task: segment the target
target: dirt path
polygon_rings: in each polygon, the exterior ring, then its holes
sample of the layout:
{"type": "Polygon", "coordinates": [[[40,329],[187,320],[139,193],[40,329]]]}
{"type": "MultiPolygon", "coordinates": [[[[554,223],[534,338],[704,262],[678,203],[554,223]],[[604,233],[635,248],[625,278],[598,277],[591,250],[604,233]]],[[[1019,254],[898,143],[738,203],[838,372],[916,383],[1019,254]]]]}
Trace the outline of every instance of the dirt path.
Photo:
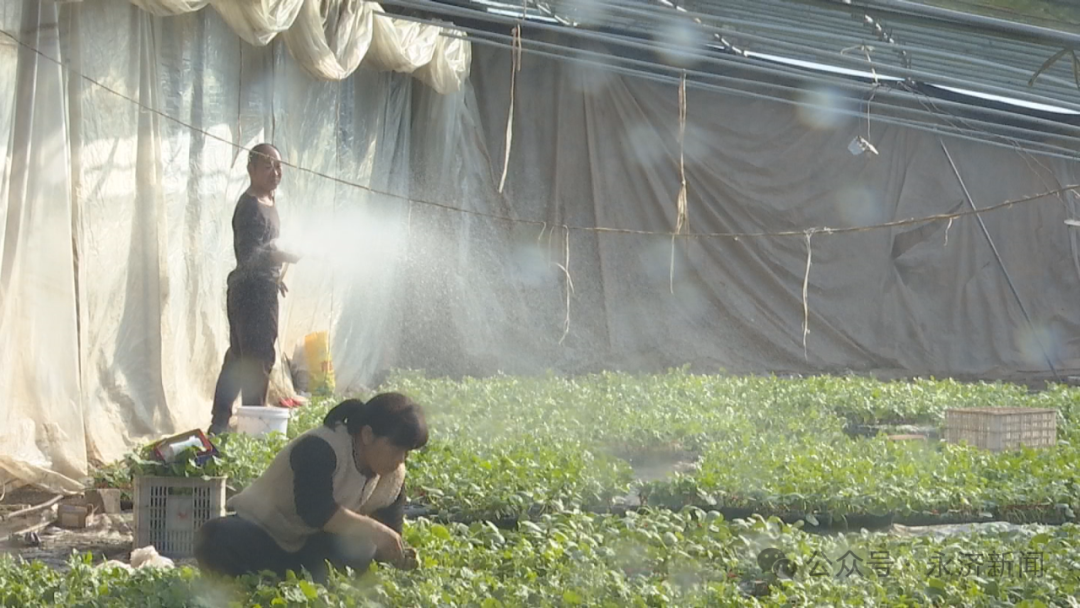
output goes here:
{"type": "MultiPolygon", "coordinates": [[[[22,488],[5,494],[0,502],[0,555],[9,555],[29,561],[39,561],[59,570],[67,571],[72,554],[91,554],[95,564],[110,560],[129,562],[133,546],[134,514],[130,511],[114,514],[94,514],[84,529],[68,529],[55,525],[57,508],[56,504],[26,516],[12,517],[14,513],[32,506],[50,502],[56,495],[31,488],[22,488]],[[27,538],[26,530],[32,530],[35,537],[27,538]]],[[[179,565],[194,564],[192,559],[174,560],[179,565]]]]}
{"type": "Polygon", "coordinates": [[[127,562],[131,554],[133,538],[132,532],[133,516],[131,513],[96,516],[91,526],[79,530],[66,529],[51,525],[37,533],[41,543],[33,547],[20,538],[5,538],[0,544],[0,552],[20,557],[28,561],[38,560],[60,570],[66,570],[72,553],[92,553],[95,563],[114,559],[127,562]]]}

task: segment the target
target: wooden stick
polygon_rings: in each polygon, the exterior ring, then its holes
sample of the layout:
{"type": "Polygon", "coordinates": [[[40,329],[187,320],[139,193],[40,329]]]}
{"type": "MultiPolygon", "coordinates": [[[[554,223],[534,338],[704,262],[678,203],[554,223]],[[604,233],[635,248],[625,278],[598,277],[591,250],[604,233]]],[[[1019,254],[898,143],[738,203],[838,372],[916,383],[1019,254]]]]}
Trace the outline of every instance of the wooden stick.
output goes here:
{"type": "Polygon", "coordinates": [[[11,537],[19,539],[26,534],[32,532],[37,532],[46,528],[56,522],[56,518],[48,518],[48,519],[20,530],[12,533],[11,537]]]}
{"type": "Polygon", "coordinates": [[[50,507],[62,500],[65,497],[62,495],[58,495],[38,505],[34,506],[6,515],[0,515],[0,521],[4,521],[32,514],[50,507]]]}

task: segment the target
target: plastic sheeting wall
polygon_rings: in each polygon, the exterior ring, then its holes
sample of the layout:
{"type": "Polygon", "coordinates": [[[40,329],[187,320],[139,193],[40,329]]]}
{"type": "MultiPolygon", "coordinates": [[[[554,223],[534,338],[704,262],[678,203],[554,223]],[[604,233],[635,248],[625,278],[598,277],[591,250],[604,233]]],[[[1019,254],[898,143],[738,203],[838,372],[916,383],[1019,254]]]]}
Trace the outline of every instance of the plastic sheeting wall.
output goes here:
{"type": "MultiPolygon", "coordinates": [[[[0,80],[4,94],[0,96],[0,142],[5,160],[0,190],[0,337],[0,469],[25,479],[40,479],[46,484],[71,487],[70,478],[85,470],[86,452],[78,361],[73,253],[73,223],[71,201],[67,194],[71,192],[63,76],[59,70],[37,65],[35,61],[6,40],[0,44],[0,80]]],[[[37,3],[31,3],[22,11],[18,2],[0,4],[0,21],[6,31],[24,31],[43,52],[58,53],[60,43],[54,19],[51,28],[40,28],[37,3]]]]}
{"type": "MultiPolygon", "coordinates": [[[[344,81],[314,79],[283,41],[259,47],[244,43],[215,11],[207,10],[160,18],[122,0],[66,4],[31,1],[0,3],[0,27],[50,57],[62,59],[70,70],[0,37],[0,151],[5,159],[0,202],[0,478],[74,491],[91,462],[116,460],[136,442],[207,424],[214,383],[229,339],[224,307],[225,277],[234,265],[230,220],[236,200],[247,184],[246,157],[235,146],[274,141],[288,162],[387,193],[407,190],[411,138],[424,145],[423,130],[412,136],[411,105],[414,96],[460,107],[463,93],[453,91],[468,72],[446,69],[441,77],[420,79],[451,92],[445,95],[410,76],[386,70],[385,57],[408,56],[413,45],[446,48],[445,42],[397,31],[397,47],[382,45],[383,63],[364,62],[344,81]]],[[[388,363],[380,345],[396,343],[400,314],[391,304],[403,251],[396,236],[406,229],[407,206],[325,178],[287,169],[279,204],[286,240],[309,257],[289,272],[290,295],[282,303],[280,353],[291,356],[293,343],[311,330],[331,330],[339,386],[348,392],[388,363]]]]}
{"type": "Polygon", "coordinates": [[[342,80],[352,74],[363,60],[370,67],[413,74],[442,94],[459,90],[467,75],[470,62],[471,45],[460,38],[440,36],[441,28],[384,16],[384,11],[378,3],[365,0],[277,0],[258,2],[240,2],[236,0],[129,0],[135,5],[157,16],[185,15],[202,10],[209,5],[241,40],[253,46],[265,46],[281,34],[296,61],[313,76],[327,80],[342,80]]]}
{"type": "MultiPolygon", "coordinates": [[[[968,209],[963,192],[935,135],[870,122],[870,139],[881,156],[852,156],[847,147],[856,135],[867,136],[867,121],[782,104],[688,90],[685,156],[690,231],[698,233],[796,232],[789,237],[679,239],[671,274],[672,237],[569,230],[569,247],[563,225],[668,232],[675,230],[678,190],[678,88],[525,55],[517,80],[512,145],[505,197],[493,196],[502,172],[511,69],[510,51],[477,49],[470,86],[476,112],[463,117],[457,164],[414,182],[420,198],[434,196],[441,171],[463,175],[460,203],[472,209],[547,223],[525,226],[431,210],[413,221],[413,230],[444,236],[413,244],[412,259],[425,261],[413,282],[410,363],[457,372],[629,369],[654,370],[690,364],[703,371],[772,372],[872,371],[885,376],[922,374],[991,378],[1049,377],[1044,351],[1063,376],[1080,368],[1080,281],[1075,232],[1062,222],[1078,213],[1075,191],[982,216],[1033,322],[1028,325],[975,218],[812,237],[808,291],[809,331],[803,351],[803,284],[807,263],[806,228],[863,226],[968,209]],[[560,345],[567,313],[564,273],[558,265],[568,266],[574,289],[569,304],[569,332],[560,345]]],[[[1074,164],[984,144],[944,139],[977,206],[984,207],[1080,183],[1080,169],[1074,164]]]]}
{"type": "MultiPolygon", "coordinates": [[[[234,145],[273,140],[290,163],[378,190],[482,212],[547,223],[513,224],[376,194],[307,172],[287,169],[279,198],[284,232],[307,256],[287,277],[291,292],[283,301],[280,351],[311,330],[329,329],[339,386],[346,393],[393,365],[457,373],[654,369],[685,364],[739,371],[885,370],[900,373],[999,375],[1044,369],[1036,334],[1063,368],[1077,357],[1079,273],[1073,236],[1061,221],[1077,211],[1073,195],[988,214],[984,219],[1038,328],[1030,332],[974,219],[812,238],[807,351],[802,350],[802,289],[807,249],[804,237],[681,240],[670,277],[671,237],[563,230],[563,224],[667,232],[675,225],[678,89],[526,57],[517,81],[513,144],[505,197],[494,194],[501,174],[509,91],[510,51],[477,51],[470,84],[445,96],[407,76],[361,68],[343,83],[314,81],[280,42],[257,48],[242,42],[214,10],[159,19],[118,0],[64,6],[30,1],[0,4],[2,27],[109,87],[209,133],[211,137],[149,112],[0,39],[0,128],[5,164],[0,190],[0,289],[0,465],[8,476],[69,489],[91,461],[116,459],[136,441],[208,424],[211,394],[228,339],[224,307],[225,277],[233,265],[229,219],[247,177],[234,145]],[[574,280],[567,317],[567,285],[561,264],[574,280]]],[[[786,106],[690,91],[685,151],[690,231],[752,232],[860,225],[963,209],[964,197],[934,136],[872,124],[878,158],[852,157],[846,145],[867,126],[786,106]]],[[[998,148],[946,140],[977,203],[984,206],[1080,181],[1076,167],[998,148]]]]}

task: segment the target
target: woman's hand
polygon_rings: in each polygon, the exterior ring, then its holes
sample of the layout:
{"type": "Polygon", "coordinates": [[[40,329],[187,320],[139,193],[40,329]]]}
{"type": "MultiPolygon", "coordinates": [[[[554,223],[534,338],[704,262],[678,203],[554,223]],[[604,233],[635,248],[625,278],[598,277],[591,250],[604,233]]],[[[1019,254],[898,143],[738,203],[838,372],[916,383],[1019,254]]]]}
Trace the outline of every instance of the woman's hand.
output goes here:
{"type": "Polygon", "coordinates": [[[419,568],[419,561],[416,549],[410,547],[406,547],[401,561],[393,564],[396,568],[403,570],[411,570],[419,568]]]}
{"type": "Polygon", "coordinates": [[[323,528],[327,532],[357,539],[373,544],[376,550],[375,556],[376,560],[392,563],[401,559],[404,552],[400,535],[392,529],[373,518],[359,514],[344,508],[339,508],[323,528]]]}
{"type": "Polygon", "coordinates": [[[386,563],[396,564],[403,563],[405,559],[405,551],[400,534],[396,532],[383,524],[370,518],[366,535],[376,546],[375,559],[386,563]]]}

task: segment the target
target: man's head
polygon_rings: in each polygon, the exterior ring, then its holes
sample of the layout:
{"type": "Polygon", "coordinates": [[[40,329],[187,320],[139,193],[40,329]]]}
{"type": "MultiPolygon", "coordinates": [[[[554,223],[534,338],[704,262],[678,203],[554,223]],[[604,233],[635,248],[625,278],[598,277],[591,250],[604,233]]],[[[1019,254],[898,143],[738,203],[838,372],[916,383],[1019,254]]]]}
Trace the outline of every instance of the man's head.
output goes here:
{"type": "Polygon", "coordinates": [[[251,180],[252,189],[258,194],[269,194],[274,192],[280,183],[282,175],[281,156],[279,152],[271,143],[259,143],[249,153],[247,169],[251,180]]]}

